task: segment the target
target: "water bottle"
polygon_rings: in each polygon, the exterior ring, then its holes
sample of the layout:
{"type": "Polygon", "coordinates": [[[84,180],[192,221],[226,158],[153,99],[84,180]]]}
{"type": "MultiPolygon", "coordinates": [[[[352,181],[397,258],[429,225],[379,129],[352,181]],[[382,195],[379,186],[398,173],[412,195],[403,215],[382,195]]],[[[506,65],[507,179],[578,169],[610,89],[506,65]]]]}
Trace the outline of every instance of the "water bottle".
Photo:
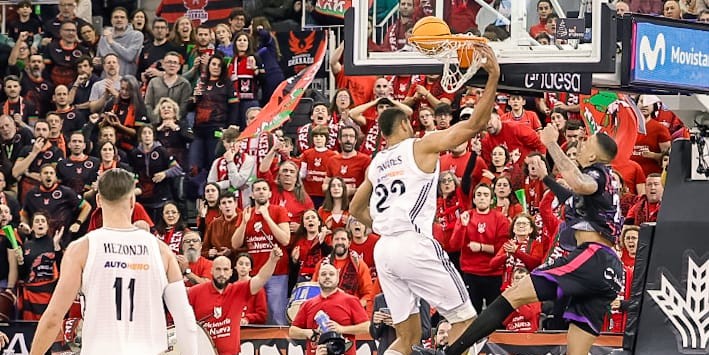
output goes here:
{"type": "Polygon", "coordinates": [[[322,310],[319,310],[314,317],[314,319],[318,325],[322,333],[325,333],[329,331],[329,327],[327,325],[330,320],[330,319],[329,315],[322,310]]]}

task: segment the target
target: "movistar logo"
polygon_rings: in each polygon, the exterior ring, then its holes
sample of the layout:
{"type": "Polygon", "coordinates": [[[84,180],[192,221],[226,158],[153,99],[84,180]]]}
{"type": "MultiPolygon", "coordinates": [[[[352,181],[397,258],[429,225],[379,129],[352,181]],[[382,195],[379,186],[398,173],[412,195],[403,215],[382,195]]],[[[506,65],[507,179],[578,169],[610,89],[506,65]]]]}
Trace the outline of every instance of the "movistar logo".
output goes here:
{"type": "Polygon", "coordinates": [[[654,46],[651,46],[649,38],[646,36],[642,36],[639,46],[639,62],[640,70],[645,70],[645,66],[650,71],[655,70],[657,64],[664,65],[666,54],[666,47],[664,34],[660,33],[656,36],[654,46]]]}

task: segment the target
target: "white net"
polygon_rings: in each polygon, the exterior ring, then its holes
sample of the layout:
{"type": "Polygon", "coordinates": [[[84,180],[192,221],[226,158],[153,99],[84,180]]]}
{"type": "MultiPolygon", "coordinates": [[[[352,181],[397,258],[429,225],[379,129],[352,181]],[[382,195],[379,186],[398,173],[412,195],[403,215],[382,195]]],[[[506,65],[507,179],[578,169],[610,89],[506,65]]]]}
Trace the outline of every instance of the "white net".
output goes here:
{"type": "Polygon", "coordinates": [[[410,42],[414,48],[423,54],[441,61],[444,65],[443,71],[440,82],[443,89],[448,93],[455,93],[465,85],[475,74],[483,63],[484,57],[475,49],[486,45],[484,39],[467,34],[459,34],[450,36],[418,36],[410,38],[410,42]]]}

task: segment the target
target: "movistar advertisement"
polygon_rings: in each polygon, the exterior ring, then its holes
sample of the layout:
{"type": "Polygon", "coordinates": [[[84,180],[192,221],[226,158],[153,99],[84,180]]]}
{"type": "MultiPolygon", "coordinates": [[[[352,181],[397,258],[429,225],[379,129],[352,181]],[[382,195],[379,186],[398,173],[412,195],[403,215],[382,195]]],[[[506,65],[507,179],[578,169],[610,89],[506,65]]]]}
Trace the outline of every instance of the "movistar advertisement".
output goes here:
{"type": "Polygon", "coordinates": [[[696,28],[674,27],[661,24],[645,22],[634,22],[633,27],[633,34],[630,77],[631,84],[642,84],[665,85],[669,87],[688,88],[709,91],[709,25],[706,29],[696,28]]]}

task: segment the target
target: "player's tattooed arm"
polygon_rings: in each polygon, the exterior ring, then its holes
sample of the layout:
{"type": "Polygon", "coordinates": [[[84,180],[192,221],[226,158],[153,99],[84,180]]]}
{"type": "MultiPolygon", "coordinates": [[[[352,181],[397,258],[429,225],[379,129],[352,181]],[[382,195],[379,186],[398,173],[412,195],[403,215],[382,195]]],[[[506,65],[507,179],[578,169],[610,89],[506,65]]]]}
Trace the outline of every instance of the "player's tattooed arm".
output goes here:
{"type": "Polygon", "coordinates": [[[598,188],[597,182],[592,177],[581,172],[576,162],[572,161],[563,151],[559,145],[555,142],[552,144],[547,144],[547,151],[554,161],[559,171],[567,183],[575,193],[582,195],[589,195],[595,193],[598,188]]]}

